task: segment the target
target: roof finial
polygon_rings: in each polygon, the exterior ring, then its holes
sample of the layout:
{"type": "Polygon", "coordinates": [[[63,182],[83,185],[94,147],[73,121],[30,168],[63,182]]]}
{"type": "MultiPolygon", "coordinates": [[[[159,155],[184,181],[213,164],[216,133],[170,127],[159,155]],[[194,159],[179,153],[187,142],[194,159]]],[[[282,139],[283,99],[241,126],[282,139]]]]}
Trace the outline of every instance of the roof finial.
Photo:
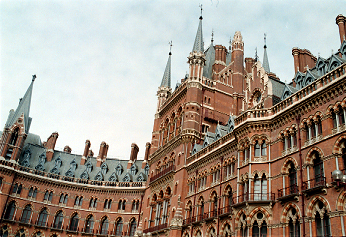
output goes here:
{"type": "Polygon", "coordinates": [[[258,58],[257,50],[257,46],[255,49],[255,62],[257,62],[258,58]]]}
{"type": "Polygon", "coordinates": [[[213,44],[214,39],[213,38],[214,34],[214,30],[212,28],[212,32],[211,36],[212,36],[211,41],[213,44]]]}
{"type": "Polygon", "coordinates": [[[202,15],[203,7],[202,9],[202,4],[199,5],[199,6],[201,10],[201,15],[199,19],[203,20],[201,19],[203,19],[202,15]]]}
{"type": "Polygon", "coordinates": [[[36,74],[32,76],[32,81],[35,81],[36,77],[36,74]]]}
{"type": "Polygon", "coordinates": [[[170,47],[170,50],[169,55],[172,55],[171,50],[173,45],[172,44],[172,39],[169,43],[170,47]]]}
{"type": "Polygon", "coordinates": [[[264,47],[266,48],[267,47],[266,44],[266,33],[264,33],[264,47]]]}
{"type": "Polygon", "coordinates": [[[320,52],[318,52],[318,57],[320,57],[320,52]]]}

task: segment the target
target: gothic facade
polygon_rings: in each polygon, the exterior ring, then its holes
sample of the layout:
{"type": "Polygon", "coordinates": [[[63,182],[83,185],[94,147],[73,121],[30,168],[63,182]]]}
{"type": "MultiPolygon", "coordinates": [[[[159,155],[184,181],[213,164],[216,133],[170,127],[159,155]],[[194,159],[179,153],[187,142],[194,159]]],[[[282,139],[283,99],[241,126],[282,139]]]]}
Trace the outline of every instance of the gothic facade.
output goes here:
{"type": "Polygon", "coordinates": [[[67,145],[63,151],[54,150],[59,133],[53,133],[43,144],[38,136],[29,132],[31,120],[29,116],[31,97],[35,76],[16,110],[11,110],[0,139],[0,236],[169,236],[197,237],[214,236],[345,236],[346,212],[346,88],[346,16],[338,15],[335,20],[339,28],[341,47],[328,58],[315,57],[308,49],[292,48],[295,75],[291,83],[284,83],[270,70],[266,44],[262,63],[258,58],[244,57],[244,42],[240,32],[236,31],[229,47],[214,45],[213,38],[208,48],[204,48],[201,16],[192,50],[188,56],[189,71],[172,90],[171,85],[171,52],[160,86],[157,91],[158,101],[151,142],[146,144],[145,160],[137,160],[138,146],[132,143],[130,160],[120,160],[107,157],[108,144],[102,142],[97,157],[90,148],[91,142],[86,140],[84,153],[80,155],[73,154],[67,145]]]}

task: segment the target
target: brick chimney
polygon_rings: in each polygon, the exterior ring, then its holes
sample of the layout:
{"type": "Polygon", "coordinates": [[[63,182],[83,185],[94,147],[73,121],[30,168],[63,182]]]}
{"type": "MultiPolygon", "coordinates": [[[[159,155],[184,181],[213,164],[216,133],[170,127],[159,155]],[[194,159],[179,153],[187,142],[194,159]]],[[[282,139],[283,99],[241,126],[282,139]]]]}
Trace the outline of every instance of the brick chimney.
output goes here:
{"type": "Polygon", "coordinates": [[[102,163],[105,159],[107,155],[108,147],[108,145],[103,141],[100,145],[99,155],[97,157],[97,162],[96,166],[99,167],[100,167],[102,163]]]}
{"type": "Polygon", "coordinates": [[[81,163],[79,164],[83,165],[85,164],[89,151],[91,145],[90,140],[86,140],[85,145],[85,147],[82,158],[81,159],[81,163]]]}
{"type": "Polygon", "coordinates": [[[67,145],[65,146],[63,151],[67,153],[71,154],[72,149],[70,148],[72,147],[70,147],[67,145]]]}
{"type": "Polygon", "coordinates": [[[144,160],[142,164],[142,169],[144,169],[146,165],[146,164],[148,161],[148,159],[150,151],[151,143],[149,142],[147,142],[145,148],[145,153],[144,160]]]}
{"type": "Polygon", "coordinates": [[[340,14],[336,17],[336,24],[337,24],[339,28],[339,31],[340,39],[341,42],[342,44],[345,39],[346,41],[345,37],[346,39],[346,17],[340,14]]]}
{"type": "Polygon", "coordinates": [[[254,65],[255,59],[251,58],[245,58],[245,62],[246,68],[247,73],[252,73],[252,66],[254,65]]]}
{"type": "Polygon", "coordinates": [[[292,50],[292,54],[294,58],[294,65],[295,73],[297,73],[299,71],[305,73],[307,70],[307,66],[308,68],[312,68],[314,67],[317,60],[317,59],[309,50],[305,49],[300,49],[296,47],[295,46],[292,50]]]}
{"type": "Polygon", "coordinates": [[[44,146],[46,149],[46,155],[47,161],[51,161],[53,157],[54,153],[55,146],[59,135],[57,132],[55,132],[51,134],[47,140],[47,142],[44,142],[44,146]]]}
{"type": "Polygon", "coordinates": [[[133,143],[131,145],[131,151],[130,160],[135,161],[137,160],[137,155],[139,151],[139,146],[138,148],[137,144],[133,143]]]}

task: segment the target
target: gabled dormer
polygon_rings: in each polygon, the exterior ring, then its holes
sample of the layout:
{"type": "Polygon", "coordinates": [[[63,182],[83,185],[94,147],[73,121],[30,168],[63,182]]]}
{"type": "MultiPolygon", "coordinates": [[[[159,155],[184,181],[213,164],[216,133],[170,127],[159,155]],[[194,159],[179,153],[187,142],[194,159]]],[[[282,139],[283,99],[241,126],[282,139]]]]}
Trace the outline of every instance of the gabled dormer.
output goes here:
{"type": "Polygon", "coordinates": [[[235,126],[234,117],[235,116],[230,115],[227,125],[228,129],[227,132],[229,133],[233,131],[235,126]]]}
{"type": "Polygon", "coordinates": [[[104,180],[104,176],[100,170],[95,177],[94,179],[97,181],[103,181],[104,180]]]}
{"type": "Polygon", "coordinates": [[[304,76],[305,78],[305,73],[303,73],[299,71],[298,70],[295,76],[294,80],[297,86],[297,88],[298,90],[303,88],[304,87],[303,82],[304,76]]]}
{"type": "Polygon", "coordinates": [[[202,148],[204,148],[211,144],[215,141],[215,134],[210,132],[207,132],[205,136],[204,142],[203,143],[202,148]]]}
{"type": "Polygon", "coordinates": [[[226,135],[228,131],[227,132],[228,128],[227,127],[222,125],[218,124],[215,131],[215,140],[217,140],[226,135]]]}
{"type": "Polygon", "coordinates": [[[308,69],[305,74],[305,76],[303,80],[303,87],[304,87],[310,84],[314,81],[315,81],[318,76],[313,73],[310,69],[308,69]]]}
{"type": "Polygon", "coordinates": [[[297,89],[289,85],[285,84],[285,86],[281,97],[281,101],[284,100],[293,94],[297,91],[297,89]]]}
{"type": "Polygon", "coordinates": [[[345,62],[346,62],[346,60],[344,60],[338,56],[334,55],[333,54],[330,58],[328,66],[328,72],[332,71],[333,70],[338,67],[345,62]]]}
{"type": "Polygon", "coordinates": [[[195,144],[192,150],[191,151],[191,155],[193,155],[200,151],[202,149],[202,145],[198,144],[195,144]]]}
{"type": "Polygon", "coordinates": [[[133,163],[130,169],[130,171],[132,175],[136,175],[138,171],[138,168],[136,164],[134,163],[133,163]]]}
{"type": "Polygon", "coordinates": [[[109,181],[114,182],[118,182],[118,176],[114,171],[109,178],[109,181]]]}
{"type": "Polygon", "coordinates": [[[137,181],[140,182],[146,181],[146,175],[144,175],[141,171],[140,173],[137,177],[137,181]]]}
{"type": "Polygon", "coordinates": [[[319,56],[316,62],[316,66],[315,66],[317,70],[319,76],[323,76],[326,72],[327,71],[327,67],[326,60],[324,58],[320,57],[319,56]]]}
{"type": "Polygon", "coordinates": [[[128,173],[126,173],[125,176],[124,176],[122,181],[125,182],[132,182],[133,180],[132,175],[128,173]]]}
{"type": "Polygon", "coordinates": [[[115,169],[116,169],[116,173],[117,175],[121,175],[122,174],[124,169],[123,168],[123,167],[119,162],[117,166],[115,169]]]}

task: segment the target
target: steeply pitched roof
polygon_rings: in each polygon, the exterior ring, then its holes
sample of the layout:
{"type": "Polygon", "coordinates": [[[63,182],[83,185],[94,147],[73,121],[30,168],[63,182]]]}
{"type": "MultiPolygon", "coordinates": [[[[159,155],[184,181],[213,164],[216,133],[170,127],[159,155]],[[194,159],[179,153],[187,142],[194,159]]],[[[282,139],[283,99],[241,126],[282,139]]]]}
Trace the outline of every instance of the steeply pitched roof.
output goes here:
{"type": "Polygon", "coordinates": [[[203,37],[202,28],[202,18],[203,20],[202,16],[198,19],[200,19],[198,28],[194,44],[192,52],[196,52],[203,53],[204,51],[203,37]]]}
{"type": "Polygon", "coordinates": [[[12,126],[18,119],[23,113],[24,116],[24,123],[25,133],[28,134],[31,122],[32,119],[29,116],[31,101],[33,86],[34,81],[36,77],[36,75],[34,75],[31,83],[24,96],[20,101],[16,111],[12,112],[11,111],[5,126],[8,128],[12,126]]]}
{"type": "Polygon", "coordinates": [[[203,76],[208,78],[212,78],[212,67],[215,61],[215,50],[213,45],[213,41],[211,41],[211,43],[209,47],[206,51],[205,53],[206,57],[206,63],[203,70],[203,76]]]}
{"type": "Polygon", "coordinates": [[[169,56],[166,66],[164,74],[162,79],[161,86],[162,87],[166,87],[170,88],[171,86],[171,55],[172,55],[170,51],[169,56]]]}
{"type": "Polygon", "coordinates": [[[267,54],[267,49],[266,51],[267,47],[265,43],[264,47],[264,51],[263,62],[263,67],[268,74],[270,71],[269,62],[267,54]]]}

